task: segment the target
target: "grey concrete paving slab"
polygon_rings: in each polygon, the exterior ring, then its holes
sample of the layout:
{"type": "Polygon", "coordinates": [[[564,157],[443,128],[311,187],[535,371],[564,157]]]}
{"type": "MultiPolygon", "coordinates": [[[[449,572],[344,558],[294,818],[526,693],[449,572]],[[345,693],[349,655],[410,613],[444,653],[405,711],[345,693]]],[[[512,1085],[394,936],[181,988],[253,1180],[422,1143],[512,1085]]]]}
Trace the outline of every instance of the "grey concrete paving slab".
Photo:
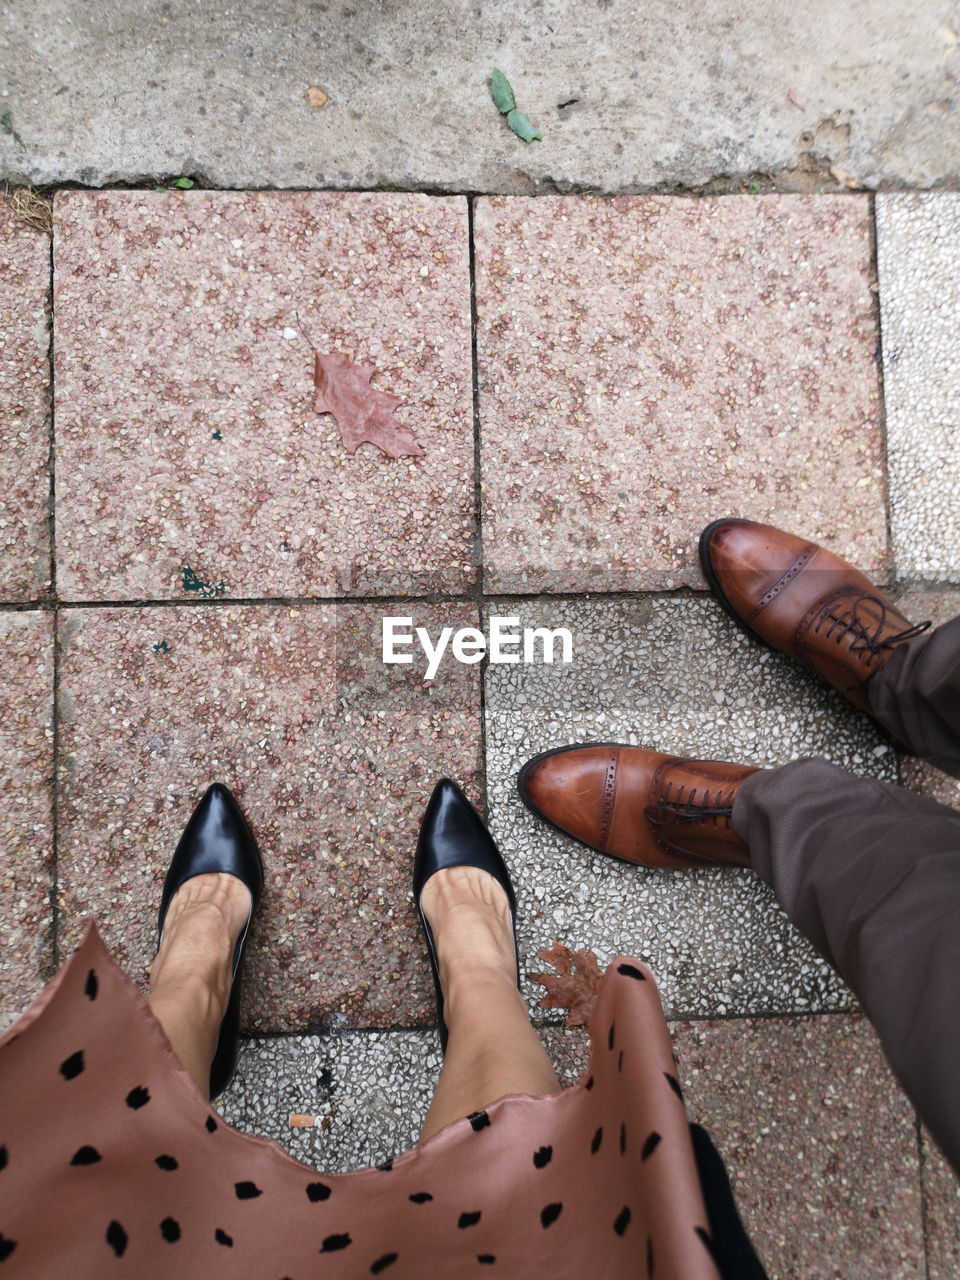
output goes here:
{"type": "MultiPolygon", "coordinates": [[[[346,1035],[257,1037],[243,1042],[236,1077],[218,1104],[229,1124],[278,1142],[296,1159],[333,1173],[375,1165],[415,1145],[443,1063],[435,1031],[347,1033],[346,1035]],[[319,1123],[302,1127],[290,1125],[290,1115],[313,1116],[319,1123]]],[[[539,1032],[563,1085],[573,1084],[588,1064],[589,1044],[585,1029],[542,1028],[539,1032]]]]}
{"type": "MultiPolygon", "coordinates": [[[[894,781],[897,760],[869,722],[840,696],[783,656],[749,641],[710,599],[651,597],[614,601],[504,600],[495,606],[498,616],[520,618],[519,627],[569,628],[575,659],[570,664],[490,665],[486,674],[486,734],[489,818],[518,888],[520,958],[527,971],[543,970],[535,952],[556,940],[595,950],[605,965],[618,953],[636,954],[654,969],[668,1016],[688,1017],[845,1009],[853,1006],[853,997],[782,915],[768,890],[746,869],[673,872],[642,869],[595,854],[536,820],[519,801],[514,778],[525,761],[539,751],[576,742],[615,741],[700,757],[772,767],[803,755],[823,755],[859,774],[894,781]]],[[[543,992],[530,985],[532,1005],[543,992]]]]}
{"type": "Polygon", "coordinates": [[[516,0],[439,0],[428,6],[382,0],[362,6],[343,0],[321,5],[274,0],[213,8],[177,0],[158,6],[143,0],[36,0],[3,8],[2,104],[9,126],[0,137],[0,166],[11,181],[100,184],[150,175],[188,173],[220,186],[375,187],[531,192],[582,184],[602,191],[623,191],[774,173],[781,186],[812,189],[846,175],[868,186],[956,181],[960,134],[955,82],[960,59],[955,12],[934,0],[899,6],[877,0],[842,7],[825,0],[790,7],[777,0],[744,0],[735,6],[714,0],[693,10],[668,0],[605,0],[584,7],[554,0],[531,6],[516,0]],[[543,141],[526,145],[511,133],[491,103],[487,81],[495,63],[512,79],[520,106],[543,131],[543,141]]]}
{"type": "Polygon", "coordinates": [[[708,1128],[726,1163],[741,1214],[772,1280],[922,1280],[926,1278],[917,1145],[913,1111],[889,1071],[872,1028],[863,1018],[826,1016],[803,1019],[736,1019],[712,1023],[686,1023],[674,1028],[674,1046],[688,1110],[708,1128]]]}
{"type": "Polygon", "coordinates": [[[877,235],[888,446],[892,547],[896,571],[904,577],[960,582],[960,388],[956,368],[956,337],[960,321],[960,193],[899,193],[877,197],[877,235]]]}

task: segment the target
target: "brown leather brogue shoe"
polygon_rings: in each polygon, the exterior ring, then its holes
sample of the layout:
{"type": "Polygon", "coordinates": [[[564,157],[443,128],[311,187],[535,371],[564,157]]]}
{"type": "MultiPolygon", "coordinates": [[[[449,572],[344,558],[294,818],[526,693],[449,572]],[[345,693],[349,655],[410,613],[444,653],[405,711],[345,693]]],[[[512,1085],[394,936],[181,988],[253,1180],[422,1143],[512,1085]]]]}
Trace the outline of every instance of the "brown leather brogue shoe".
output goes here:
{"type": "Polygon", "coordinates": [[[757,769],[718,761],[700,761],[618,744],[592,744],[559,748],[534,757],[520,771],[517,784],[522,801],[537,816],[596,851],[648,867],[687,868],[713,861],[749,865],[748,850],[731,825],[733,802],[740,784],[757,769]]]}
{"type": "Polygon", "coordinates": [[[882,668],[896,645],[924,632],[931,622],[912,625],[883,593],[849,563],[815,543],[767,525],[740,519],[721,519],[708,526],[700,537],[700,559],[705,578],[725,610],[748,634],[789,655],[820,675],[862,710],[869,711],[867,683],[882,668]]]}

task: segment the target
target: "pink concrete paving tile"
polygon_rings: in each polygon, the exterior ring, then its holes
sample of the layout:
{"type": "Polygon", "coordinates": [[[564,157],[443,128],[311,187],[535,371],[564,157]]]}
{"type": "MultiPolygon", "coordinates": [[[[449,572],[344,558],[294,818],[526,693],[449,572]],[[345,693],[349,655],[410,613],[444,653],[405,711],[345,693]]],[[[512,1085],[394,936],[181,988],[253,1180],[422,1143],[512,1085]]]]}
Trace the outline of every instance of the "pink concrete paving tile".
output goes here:
{"type": "MultiPolygon", "coordinates": [[[[960,810],[960,780],[948,775],[928,762],[906,755],[899,763],[902,783],[928,796],[941,803],[960,810]]],[[[911,621],[931,620],[935,627],[960,614],[960,590],[955,588],[937,589],[926,587],[900,592],[897,603],[911,621]]]]}
{"type": "Polygon", "coordinates": [[[467,213],[465,200],[406,194],[110,191],[62,193],[56,200],[55,239],[58,585],[65,600],[189,599],[211,594],[243,598],[399,593],[459,589],[469,581],[475,529],[467,213]],[[300,329],[323,354],[338,351],[376,367],[371,386],[404,398],[395,418],[412,431],[425,456],[390,459],[369,443],[349,455],[332,416],[314,413],[313,354],[300,329]]]}
{"type": "Polygon", "coordinates": [[[0,486],[4,495],[0,508],[0,599],[15,601],[35,599],[50,586],[49,505],[49,428],[48,299],[50,271],[50,236],[26,225],[15,216],[6,200],[0,198],[0,421],[3,427],[0,454],[0,486]]]}
{"type": "Polygon", "coordinates": [[[0,633],[3,642],[5,679],[0,684],[0,923],[0,1029],[4,1029],[32,999],[52,972],[52,954],[50,892],[52,884],[53,632],[51,614],[32,611],[0,613],[0,633]]]}
{"type": "Polygon", "coordinates": [[[960,1274],[960,1182],[927,1133],[922,1130],[922,1174],[928,1270],[927,1280],[955,1280],[960,1274]]]}
{"type": "Polygon", "coordinates": [[[885,493],[876,360],[878,338],[871,290],[870,210],[866,196],[766,197],[491,198],[478,201],[475,221],[485,580],[495,591],[663,589],[685,583],[702,587],[696,556],[697,537],[707,522],[724,515],[742,515],[798,531],[846,555],[878,576],[886,573],[885,493]]]}
{"type": "MultiPolygon", "coordinates": [[[[381,664],[381,611],[368,605],[198,606],[66,610],[62,622],[59,882],[64,921],[60,956],[77,944],[82,916],[92,912],[115,955],[141,987],[156,948],[156,918],[163,876],[192,809],[209,783],[222,780],[235,792],[253,827],[267,868],[265,895],[251,935],[243,1021],[250,1030],[274,1031],[433,1024],[435,1009],[425,950],[411,900],[412,859],[420,817],[437,778],[452,775],[477,799],[480,750],[478,668],[449,662],[429,684],[415,667],[381,664]]],[[[421,626],[471,625],[476,614],[467,605],[412,609],[421,626]]]]}
{"type": "Polygon", "coordinates": [[[673,1025],[674,1045],[688,1110],[707,1127],[725,1160],[744,1223],[773,1280],[909,1280],[925,1277],[917,1146],[912,1109],[894,1081],[870,1025],[860,1017],[829,1015],[800,1019],[750,1019],[673,1025]]]}

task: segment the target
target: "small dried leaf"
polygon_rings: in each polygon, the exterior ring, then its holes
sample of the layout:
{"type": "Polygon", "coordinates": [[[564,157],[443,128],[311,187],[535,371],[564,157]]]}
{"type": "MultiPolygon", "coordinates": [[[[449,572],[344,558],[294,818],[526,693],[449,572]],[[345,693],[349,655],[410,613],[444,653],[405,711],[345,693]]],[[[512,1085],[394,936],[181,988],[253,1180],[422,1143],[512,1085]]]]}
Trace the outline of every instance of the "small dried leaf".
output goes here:
{"type": "Polygon", "coordinates": [[[514,108],[506,115],[507,123],[515,134],[528,143],[534,140],[542,140],[542,133],[532,125],[527,115],[514,108]]]}
{"type": "Polygon", "coordinates": [[[857,179],[839,166],[835,165],[830,165],[829,171],[836,181],[847,188],[857,190],[860,185],[857,179]]]}
{"type": "Polygon", "coordinates": [[[423,456],[425,451],[415,442],[412,432],[394,418],[395,409],[403,403],[402,398],[371,387],[369,382],[376,370],[372,364],[354,363],[345,353],[322,354],[314,350],[315,361],[314,382],[316,389],[314,408],[317,413],[331,413],[336,420],[347,452],[355,453],[361,443],[370,442],[390,457],[423,456]]]}
{"type": "Polygon", "coordinates": [[[499,69],[494,68],[491,77],[490,88],[493,101],[501,113],[506,114],[516,108],[516,102],[512,88],[505,76],[499,69]]]}
{"type": "Polygon", "coordinates": [[[308,105],[313,108],[323,108],[330,100],[329,96],[321,87],[309,87],[305,93],[305,99],[308,105]]]}
{"type": "Polygon", "coordinates": [[[547,988],[547,994],[539,1001],[539,1008],[562,1008],[568,1011],[565,1021],[566,1026],[587,1025],[599,992],[602,974],[595,954],[589,950],[573,950],[557,940],[552,947],[539,951],[537,957],[556,968],[556,974],[532,973],[528,977],[547,988]]]}
{"type": "Polygon", "coordinates": [[[310,1115],[290,1113],[288,1122],[290,1127],[314,1127],[316,1123],[317,1117],[310,1115]]]}

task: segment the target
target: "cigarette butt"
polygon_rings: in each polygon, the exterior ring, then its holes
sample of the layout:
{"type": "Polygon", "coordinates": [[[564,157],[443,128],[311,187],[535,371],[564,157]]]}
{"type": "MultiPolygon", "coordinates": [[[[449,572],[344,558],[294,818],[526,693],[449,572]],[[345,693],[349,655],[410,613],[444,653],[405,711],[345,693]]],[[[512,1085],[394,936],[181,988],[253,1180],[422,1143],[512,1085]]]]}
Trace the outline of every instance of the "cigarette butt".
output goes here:
{"type": "Polygon", "coordinates": [[[289,1116],[289,1127],[314,1127],[317,1122],[317,1116],[303,1114],[291,1113],[289,1116]]]}

